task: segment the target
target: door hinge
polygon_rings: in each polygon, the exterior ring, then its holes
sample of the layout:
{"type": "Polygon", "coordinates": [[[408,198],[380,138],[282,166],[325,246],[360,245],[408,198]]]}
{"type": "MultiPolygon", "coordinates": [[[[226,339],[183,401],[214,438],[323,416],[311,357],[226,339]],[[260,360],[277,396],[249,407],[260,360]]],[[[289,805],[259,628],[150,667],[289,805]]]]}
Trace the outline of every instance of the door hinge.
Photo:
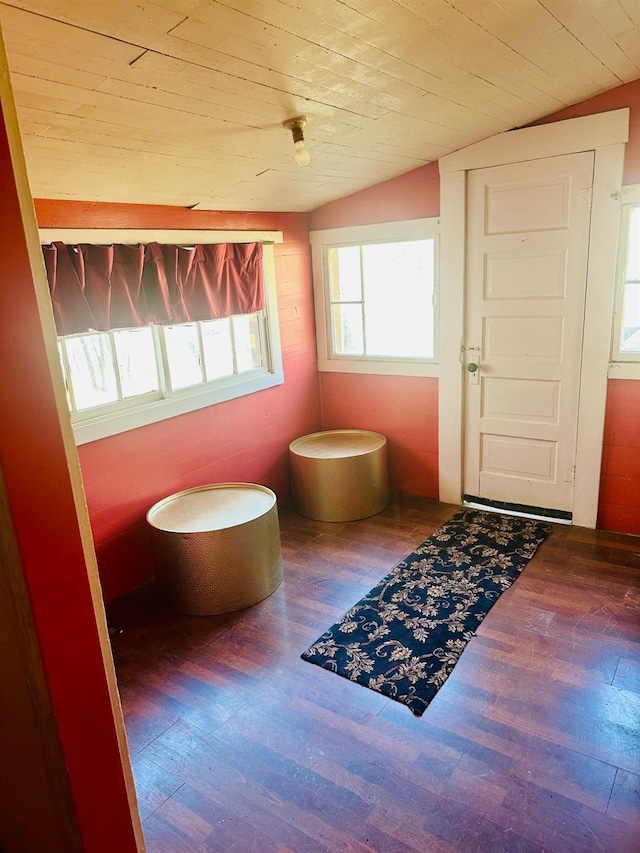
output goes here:
{"type": "Polygon", "coordinates": [[[567,483],[574,483],[575,479],[575,466],[565,466],[564,473],[564,481],[567,483]]]}

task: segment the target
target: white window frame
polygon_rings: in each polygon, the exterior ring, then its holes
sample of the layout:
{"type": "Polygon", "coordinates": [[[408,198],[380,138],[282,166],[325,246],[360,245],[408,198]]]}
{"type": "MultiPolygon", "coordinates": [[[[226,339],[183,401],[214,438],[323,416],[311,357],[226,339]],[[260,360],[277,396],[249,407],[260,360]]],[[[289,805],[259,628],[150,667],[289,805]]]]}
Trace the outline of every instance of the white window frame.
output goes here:
{"type": "Polygon", "coordinates": [[[438,377],[438,352],[439,322],[438,318],[439,264],[439,218],[430,218],[312,231],[310,235],[315,303],[318,367],[319,371],[389,375],[426,376],[438,377]],[[379,357],[333,354],[331,344],[332,338],[330,301],[326,257],[327,249],[338,246],[388,242],[406,242],[426,239],[434,239],[434,357],[429,359],[414,359],[398,357],[379,357]]]}
{"type": "Polygon", "coordinates": [[[621,353],[620,348],[620,343],[626,275],[628,244],[628,237],[631,209],[640,206],[640,184],[625,186],[620,195],[621,208],[616,272],[614,306],[611,348],[611,361],[609,367],[609,378],[640,380],[640,353],[621,353]]]}
{"type": "Polygon", "coordinates": [[[213,382],[175,391],[169,396],[132,405],[131,399],[115,405],[92,417],[84,411],[71,419],[76,444],[80,445],[273,387],[284,382],[278,313],[275,271],[274,244],[283,242],[282,231],[230,231],[119,229],[39,229],[40,239],[44,246],[58,240],[72,246],[79,243],[102,244],[133,244],[154,242],[178,245],[193,245],[197,243],[229,243],[262,242],[264,249],[265,294],[265,312],[264,325],[266,333],[265,368],[224,378],[213,382]]]}

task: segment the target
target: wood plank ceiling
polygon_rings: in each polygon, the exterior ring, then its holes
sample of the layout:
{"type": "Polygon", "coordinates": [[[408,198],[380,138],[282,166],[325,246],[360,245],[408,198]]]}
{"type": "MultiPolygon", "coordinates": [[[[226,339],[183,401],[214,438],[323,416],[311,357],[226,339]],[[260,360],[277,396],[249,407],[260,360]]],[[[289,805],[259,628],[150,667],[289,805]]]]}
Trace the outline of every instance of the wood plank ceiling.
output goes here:
{"type": "Polygon", "coordinates": [[[198,206],[205,209],[307,211],[413,169],[490,135],[516,127],[640,76],[640,0],[136,0],[16,0],[0,3],[0,14],[15,91],[33,194],[38,197],[198,206]],[[281,122],[300,113],[307,116],[306,140],[313,159],[307,168],[294,163],[292,138],[281,122]]]}

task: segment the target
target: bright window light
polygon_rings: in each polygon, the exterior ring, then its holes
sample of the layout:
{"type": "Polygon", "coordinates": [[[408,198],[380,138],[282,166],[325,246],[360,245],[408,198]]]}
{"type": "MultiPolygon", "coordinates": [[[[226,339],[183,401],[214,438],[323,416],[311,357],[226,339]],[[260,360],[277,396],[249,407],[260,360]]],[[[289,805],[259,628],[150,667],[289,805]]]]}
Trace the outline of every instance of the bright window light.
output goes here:
{"type": "Polygon", "coordinates": [[[630,205],[623,205],[621,223],[614,330],[612,352],[612,361],[640,362],[640,203],[630,205]]]}

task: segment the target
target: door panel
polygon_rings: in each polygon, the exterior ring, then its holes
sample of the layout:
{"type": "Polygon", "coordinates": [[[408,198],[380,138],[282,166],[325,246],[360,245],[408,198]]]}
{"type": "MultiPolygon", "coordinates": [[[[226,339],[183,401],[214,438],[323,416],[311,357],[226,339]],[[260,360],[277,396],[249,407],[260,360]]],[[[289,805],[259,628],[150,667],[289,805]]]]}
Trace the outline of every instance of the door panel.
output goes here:
{"type": "Polygon", "coordinates": [[[590,216],[590,189],[593,173],[593,154],[584,153],[468,172],[466,336],[466,362],[478,362],[479,370],[466,376],[464,492],[486,499],[566,511],[572,510],[579,389],[590,216]]]}
{"type": "Polygon", "coordinates": [[[557,426],[559,417],[558,407],[560,386],[558,382],[487,377],[484,381],[484,393],[482,397],[482,417],[509,420],[523,421],[531,423],[544,423],[557,426]]]}
{"type": "MultiPolygon", "coordinates": [[[[484,434],[482,438],[482,468],[484,472],[509,475],[521,474],[533,479],[548,482],[552,481],[555,472],[556,450],[556,442],[535,440],[530,438],[512,437],[501,435],[484,434]]],[[[501,496],[495,499],[508,500],[508,496],[501,496]]]]}
{"type": "MultiPolygon", "coordinates": [[[[558,178],[512,181],[485,185],[486,197],[485,209],[486,235],[509,234],[524,232],[548,231],[554,229],[564,229],[568,227],[571,185],[571,176],[564,175],[558,178]]],[[[522,168],[522,164],[514,166],[497,168],[522,168]]],[[[480,170],[486,172],[495,170],[480,170]]]]}
{"type": "Polygon", "coordinates": [[[564,337],[564,318],[556,316],[518,316],[515,312],[511,315],[488,317],[483,318],[484,335],[483,362],[486,371],[489,363],[511,365],[517,363],[531,366],[535,364],[561,366],[564,337]]]}

